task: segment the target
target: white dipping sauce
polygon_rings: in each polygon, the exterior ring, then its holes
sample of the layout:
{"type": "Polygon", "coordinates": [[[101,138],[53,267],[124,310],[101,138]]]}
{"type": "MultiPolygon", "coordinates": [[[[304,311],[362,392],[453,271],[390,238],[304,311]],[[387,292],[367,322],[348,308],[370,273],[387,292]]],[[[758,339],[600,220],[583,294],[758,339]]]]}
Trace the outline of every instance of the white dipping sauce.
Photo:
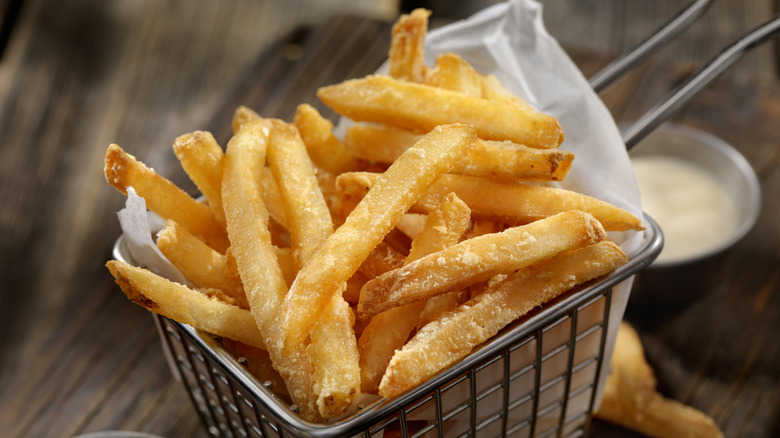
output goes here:
{"type": "Polygon", "coordinates": [[[664,234],[665,244],[657,262],[671,262],[703,254],[719,245],[729,238],[738,227],[738,220],[735,202],[715,176],[692,163],[682,159],[663,156],[638,156],[630,158],[639,186],[644,210],[658,223],[664,234]]]}

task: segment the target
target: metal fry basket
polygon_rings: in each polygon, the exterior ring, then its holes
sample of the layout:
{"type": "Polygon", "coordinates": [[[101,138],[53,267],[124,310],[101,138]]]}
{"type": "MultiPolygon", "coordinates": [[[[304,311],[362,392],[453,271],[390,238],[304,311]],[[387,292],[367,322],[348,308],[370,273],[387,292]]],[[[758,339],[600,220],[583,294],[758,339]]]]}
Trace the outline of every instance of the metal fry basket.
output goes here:
{"type": "MultiPolygon", "coordinates": [[[[220,437],[451,437],[462,436],[479,437],[510,436],[515,437],[586,436],[594,407],[599,376],[608,371],[606,363],[607,334],[614,287],[649,265],[661,251],[663,236],[656,223],[645,215],[645,238],[640,248],[629,256],[629,262],[609,275],[571,291],[511,325],[460,362],[409,392],[393,400],[379,400],[361,407],[354,414],[326,425],[307,422],[295,413],[294,408],[275,396],[268,383],[258,381],[213,336],[155,314],[164,350],[169,358],[173,372],[184,384],[209,434],[220,437]]],[[[114,247],[115,258],[131,262],[121,236],[114,247]]]]}

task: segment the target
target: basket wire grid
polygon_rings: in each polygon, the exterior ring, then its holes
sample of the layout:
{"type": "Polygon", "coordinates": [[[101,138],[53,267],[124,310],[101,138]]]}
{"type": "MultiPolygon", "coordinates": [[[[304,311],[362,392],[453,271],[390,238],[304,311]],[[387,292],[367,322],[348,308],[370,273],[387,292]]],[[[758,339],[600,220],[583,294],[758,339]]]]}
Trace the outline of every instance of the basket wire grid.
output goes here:
{"type": "MultiPolygon", "coordinates": [[[[463,360],[411,391],[392,400],[380,400],[361,408],[351,416],[327,425],[306,422],[288,405],[274,394],[269,382],[260,382],[212,336],[155,314],[164,351],[168,356],[173,374],[182,381],[209,434],[216,437],[467,437],[517,437],[586,436],[595,402],[597,385],[604,366],[609,317],[614,287],[651,263],[660,252],[663,237],[656,223],[645,215],[647,227],[643,246],[634,254],[629,254],[629,263],[607,276],[570,292],[511,325],[463,360]]],[[[115,258],[129,260],[121,236],[115,248],[115,258]]]]}

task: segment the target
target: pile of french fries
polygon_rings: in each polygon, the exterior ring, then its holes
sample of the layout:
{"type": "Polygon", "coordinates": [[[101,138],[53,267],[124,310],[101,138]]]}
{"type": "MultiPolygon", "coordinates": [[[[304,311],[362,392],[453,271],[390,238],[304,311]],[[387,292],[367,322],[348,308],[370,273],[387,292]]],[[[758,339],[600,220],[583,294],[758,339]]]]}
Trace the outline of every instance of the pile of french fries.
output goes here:
{"type": "Polygon", "coordinates": [[[273,391],[290,401],[305,420],[320,422],[351,412],[360,393],[394,398],[455,363],[521,316],[577,286],[607,274],[627,262],[626,256],[605,231],[642,229],[641,221],[624,210],[594,198],[545,184],[565,179],[575,156],[559,148],[564,136],[558,121],[509,93],[493,76],[481,74],[456,54],[441,55],[431,67],[423,61],[429,11],[416,9],[393,25],[388,75],[372,75],[321,88],[317,94],[321,101],[352,122],[342,139],[333,134],[333,125],[311,105],[300,104],[292,122],[262,117],[244,106],[235,111],[232,137],[223,149],[209,132],[194,132],[177,138],[172,149],[204,198],[196,200],[114,144],[107,149],[105,175],[110,184],[126,195],[130,186],[167,224],[157,237],[158,249],[189,279],[187,286],[169,281],[148,270],[114,260],[106,264],[127,297],[147,309],[222,338],[225,347],[244,359],[261,380],[275,382],[273,391]]]}

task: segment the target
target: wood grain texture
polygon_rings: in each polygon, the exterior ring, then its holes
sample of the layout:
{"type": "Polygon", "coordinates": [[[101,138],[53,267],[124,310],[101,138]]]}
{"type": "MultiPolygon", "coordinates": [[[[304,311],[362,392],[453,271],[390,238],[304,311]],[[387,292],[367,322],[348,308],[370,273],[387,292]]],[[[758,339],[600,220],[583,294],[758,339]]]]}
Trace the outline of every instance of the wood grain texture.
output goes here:
{"type": "MultiPolygon", "coordinates": [[[[143,0],[56,2],[49,0],[25,0],[0,66],[0,251],[0,437],[60,437],[101,430],[130,429],[166,436],[207,436],[182,386],[171,378],[150,315],[125,299],[104,267],[119,229],[115,214],[124,198],[106,184],[102,175],[103,155],[108,144],[114,141],[191,192],[194,188],[174,158],[171,145],[177,135],[197,129],[211,130],[223,146],[228,138],[233,109],[242,103],[265,115],[290,119],[298,103],[309,102],[331,118],[335,116],[313,97],[317,87],[373,71],[386,56],[390,22],[351,17],[326,20],[331,12],[346,10],[348,1],[327,10],[279,2],[233,0],[229,1],[158,2],[143,0]]],[[[699,94],[673,121],[715,133],[741,150],[758,174],[764,194],[763,210],[755,228],[708,274],[714,281],[702,284],[698,298],[676,307],[633,306],[627,315],[637,326],[664,394],[710,413],[728,436],[772,437],[780,433],[780,348],[776,339],[780,329],[780,232],[778,228],[780,181],[780,90],[776,79],[724,76],[699,94]]],[[[633,120],[697,68],[696,60],[657,58],[643,65],[602,96],[618,122],[633,120]]],[[[570,52],[587,76],[606,64],[611,56],[573,47],[570,52]]],[[[593,436],[634,436],[629,432],[594,421],[593,436]]]]}

